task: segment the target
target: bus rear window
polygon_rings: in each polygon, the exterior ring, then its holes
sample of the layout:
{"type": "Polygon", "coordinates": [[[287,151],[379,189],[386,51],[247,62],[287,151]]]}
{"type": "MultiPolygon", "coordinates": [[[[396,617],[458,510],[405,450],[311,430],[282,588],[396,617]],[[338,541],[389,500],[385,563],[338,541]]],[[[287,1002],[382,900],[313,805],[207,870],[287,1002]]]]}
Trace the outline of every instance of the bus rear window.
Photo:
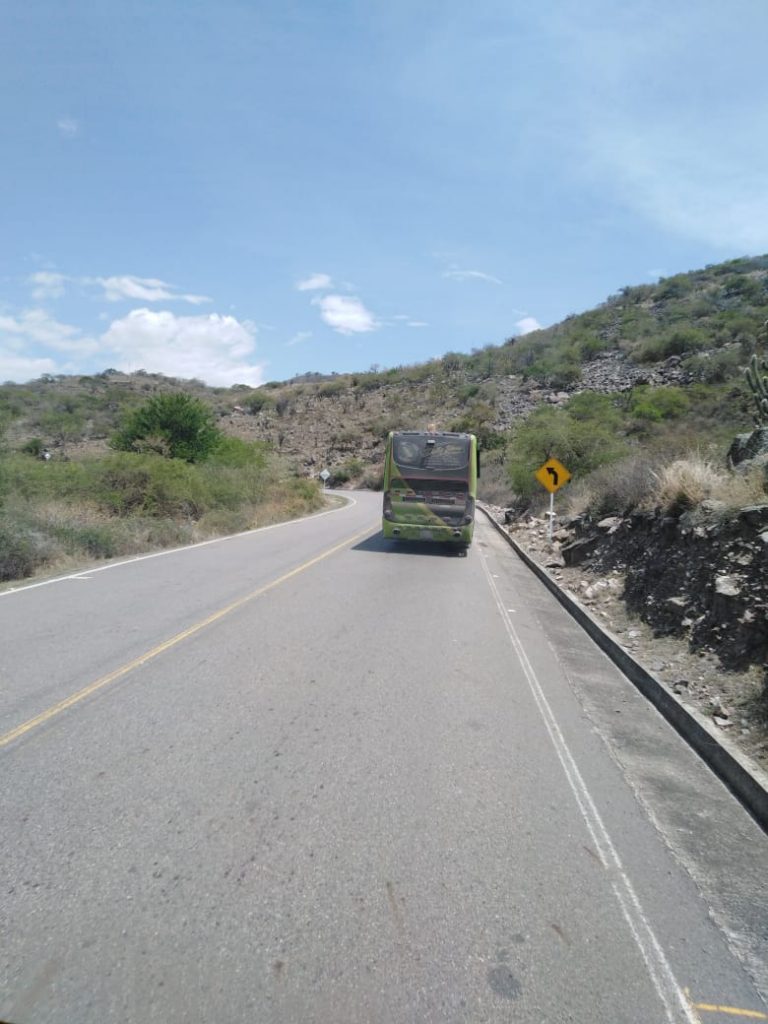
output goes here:
{"type": "Polygon", "coordinates": [[[395,463],[401,468],[457,471],[467,467],[469,455],[469,440],[465,438],[405,436],[396,435],[393,439],[393,455],[395,463]]]}

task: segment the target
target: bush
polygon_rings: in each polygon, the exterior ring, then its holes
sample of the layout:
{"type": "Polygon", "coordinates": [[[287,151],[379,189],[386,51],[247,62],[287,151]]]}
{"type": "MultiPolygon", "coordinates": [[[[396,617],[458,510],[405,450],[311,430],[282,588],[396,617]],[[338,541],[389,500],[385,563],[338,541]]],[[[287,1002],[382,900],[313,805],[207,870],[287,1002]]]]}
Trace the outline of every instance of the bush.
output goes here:
{"type": "Polygon", "coordinates": [[[275,408],[275,399],[264,390],[260,389],[242,400],[240,404],[247,408],[251,414],[256,414],[262,411],[267,411],[275,408]]]}
{"type": "Polygon", "coordinates": [[[704,332],[695,328],[679,328],[670,332],[651,338],[642,345],[636,353],[636,358],[641,362],[651,362],[663,360],[673,355],[681,355],[695,352],[707,347],[708,339],[704,332]]]}
{"type": "Polygon", "coordinates": [[[573,513],[583,510],[596,519],[613,515],[624,516],[645,503],[655,484],[655,462],[644,456],[634,455],[612,463],[593,472],[577,484],[568,502],[573,513]]]}
{"type": "Polygon", "coordinates": [[[52,535],[60,542],[63,549],[67,554],[76,555],[84,554],[94,558],[111,558],[120,553],[120,547],[117,530],[110,524],[85,524],[73,522],[55,526],[51,531],[52,535]]]}
{"type": "MultiPolygon", "coordinates": [[[[533,474],[549,458],[553,456],[563,463],[575,478],[583,476],[605,464],[613,462],[625,453],[626,445],[616,432],[613,416],[603,419],[598,415],[578,419],[565,408],[541,406],[513,430],[508,448],[509,456],[507,466],[511,484],[516,494],[528,499],[542,488],[533,474]]],[[[597,402],[596,409],[602,408],[602,402],[597,402]]]]}
{"type": "Polygon", "coordinates": [[[21,451],[25,454],[38,458],[41,456],[45,446],[41,438],[37,437],[31,438],[22,446],[21,451]]]}
{"type": "Polygon", "coordinates": [[[151,451],[164,456],[192,463],[204,460],[211,454],[220,442],[221,436],[214,424],[214,417],[211,408],[200,400],[184,393],[157,395],[129,413],[123,425],[112,438],[110,444],[115,450],[131,452],[151,451]]]}
{"type": "Polygon", "coordinates": [[[32,575],[52,554],[52,545],[43,535],[22,525],[0,518],[0,581],[19,579],[32,575]]]}
{"type": "Polygon", "coordinates": [[[672,386],[652,388],[643,385],[633,391],[630,401],[629,411],[636,419],[656,422],[667,419],[676,419],[686,414],[691,406],[687,395],[682,389],[672,386]]]}
{"type": "Polygon", "coordinates": [[[318,398],[329,398],[336,397],[347,389],[347,383],[345,379],[326,382],[320,385],[317,392],[318,398]]]}
{"type": "Polygon", "coordinates": [[[266,446],[263,442],[247,442],[238,438],[229,436],[222,436],[212,453],[208,463],[212,465],[224,466],[232,468],[243,468],[250,465],[265,466],[267,457],[266,446]]]}
{"type": "Polygon", "coordinates": [[[121,516],[138,514],[153,517],[184,517],[199,518],[206,510],[210,497],[203,479],[193,466],[176,460],[171,461],[150,455],[115,455],[92,467],[94,496],[101,507],[111,514],[121,516]]]}
{"type": "Polygon", "coordinates": [[[708,384],[721,383],[739,376],[745,361],[739,347],[720,350],[709,355],[705,354],[691,356],[684,361],[683,366],[695,379],[708,384]]]}

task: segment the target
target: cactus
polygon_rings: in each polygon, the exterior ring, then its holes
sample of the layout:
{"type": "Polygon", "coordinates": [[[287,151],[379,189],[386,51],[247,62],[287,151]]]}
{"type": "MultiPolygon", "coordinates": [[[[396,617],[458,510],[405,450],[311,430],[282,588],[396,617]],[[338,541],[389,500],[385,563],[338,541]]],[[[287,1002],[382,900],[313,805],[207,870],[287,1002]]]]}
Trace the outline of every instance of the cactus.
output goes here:
{"type": "Polygon", "coordinates": [[[757,355],[753,353],[748,367],[745,371],[745,376],[753,395],[757,410],[757,414],[753,419],[757,428],[768,425],[768,362],[764,359],[759,363],[757,355]],[[765,372],[761,376],[761,370],[765,372]]]}

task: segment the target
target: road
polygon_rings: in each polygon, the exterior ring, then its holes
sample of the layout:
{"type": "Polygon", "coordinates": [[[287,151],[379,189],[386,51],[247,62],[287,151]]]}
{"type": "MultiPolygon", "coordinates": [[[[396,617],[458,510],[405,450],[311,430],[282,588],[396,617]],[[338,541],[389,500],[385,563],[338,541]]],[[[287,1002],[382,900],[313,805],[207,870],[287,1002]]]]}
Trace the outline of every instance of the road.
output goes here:
{"type": "Polygon", "coordinates": [[[15,1024],[83,1024],[199,1022],[277,1024],[472,1024],[513,1021],[528,1024],[687,1024],[768,1019],[768,903],[764,884],[768,841],[742,808],[578,628],[482,519],[466,559],[426,546],[393,546],[379,536],[379,495],[355,494],[351,505],[306,520],[169,553],[119,563],[0,594],[0,758],[2,765],[0,1019],[15,1024]]]}

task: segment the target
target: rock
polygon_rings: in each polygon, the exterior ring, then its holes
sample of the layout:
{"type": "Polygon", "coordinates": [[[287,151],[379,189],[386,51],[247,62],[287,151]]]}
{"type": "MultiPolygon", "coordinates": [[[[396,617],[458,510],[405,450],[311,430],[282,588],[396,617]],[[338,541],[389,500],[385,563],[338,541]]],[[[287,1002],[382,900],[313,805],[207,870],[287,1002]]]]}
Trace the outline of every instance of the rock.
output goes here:
{"type": "Polygon", "coordinates": [[[758,427],[749,434],[740,434],[735,437],[729,449],[727,456],[727,462],[730,467],[734,467],[764,453],[768,453],[768,427],[758,427]]]}
{"type": "Polygon", "coordinates": [[[630,639],[635,639],[640,638],[642,634],[640,630],[631,629],[627,632],[630,639]]]}
{"type": "Polygon", "coordinates": [[[553,553],[548,556],[544,562],[544,566],[547,568],[562,568],[565,564],[564,560],[561,554],[557,553],[553,553]]]}
{"type": "Polygon", "coordinates": [[[758,530],[764,530],[768,525],[768,504],[761,504],[757,505],[747,506],[739,510],[739,519],[758,530]]]}
{"type": "Polygon", "coordinates": [[[715,590],[717,594],[726,597],[736,597],[740,595],[741,589],[736,578],[725,575],[715,577],[715,590]]]}
{"type": "Polygon", "coordinates": [[[622,518],[617,516],[610,516],[612,517],[607,517],[596,524],[598,528],[606,531],[610,534],[614,533],[623,522],[622,518]]]}
{"type": "Polygon", "coordinates": [[[721,728],[726,728],[731,727],[733,723],[729,719],[716,714],[713,717],[713,721],[721,728]]]}
{"type": "Polygon", "coordinates": [[[561,549],[561,553],[565,566],[575,566],[580,564],[588,558],[595,550],[599,542],[598,536],[591,538],[583,538],[572,542],[561,549]]]}

